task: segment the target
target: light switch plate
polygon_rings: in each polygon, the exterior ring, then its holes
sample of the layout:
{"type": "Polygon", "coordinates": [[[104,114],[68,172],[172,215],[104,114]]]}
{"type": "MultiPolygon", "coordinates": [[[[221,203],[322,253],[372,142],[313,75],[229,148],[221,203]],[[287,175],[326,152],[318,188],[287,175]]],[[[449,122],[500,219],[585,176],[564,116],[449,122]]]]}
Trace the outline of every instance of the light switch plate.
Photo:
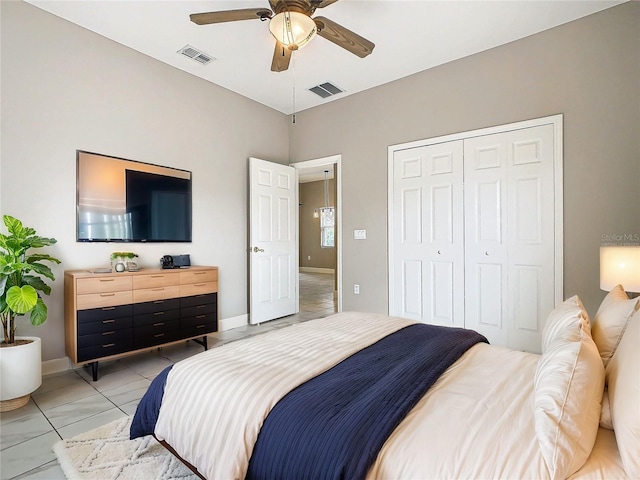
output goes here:
{"type": "Polygon", "coordinates": [[[354,239],[358,240],[362,240],[366,239],[366,230],[362,229],[363,230],[354,230],[354,239]]]}

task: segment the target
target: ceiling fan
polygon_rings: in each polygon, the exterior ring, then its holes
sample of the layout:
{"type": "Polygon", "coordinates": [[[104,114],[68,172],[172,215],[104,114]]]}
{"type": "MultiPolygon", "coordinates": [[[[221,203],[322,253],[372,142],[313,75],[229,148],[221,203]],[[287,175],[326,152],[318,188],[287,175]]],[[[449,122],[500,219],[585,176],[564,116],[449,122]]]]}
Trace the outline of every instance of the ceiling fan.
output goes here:
{"type": "Polygon", "coordinates": [[[375,44],[342,26],[324,17],[311,17],[317,8],[324,8],[339,0],[269,0],[270,9],[264,8],[253,8],[190,14],[191,21],[199,25],[203,25],[252,19],[269,20],[269,30],[276,39],[276,44],[271,66],[271,70],[275,72],[282,72],[288,69],[292,52],[305,46],[316,34],[330,41],[352,53],[362,58],[372,53],[375,44]]]}

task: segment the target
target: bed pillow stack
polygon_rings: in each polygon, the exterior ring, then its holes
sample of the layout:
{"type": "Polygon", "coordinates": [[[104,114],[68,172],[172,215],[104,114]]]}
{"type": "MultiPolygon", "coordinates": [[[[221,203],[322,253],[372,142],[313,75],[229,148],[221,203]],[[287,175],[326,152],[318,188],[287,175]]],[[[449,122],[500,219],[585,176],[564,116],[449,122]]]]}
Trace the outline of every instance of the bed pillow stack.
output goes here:
{"type": "Polygon", "coordinates": [[[548,318],[543,331],[542,352],[535,375],[534,408],[535,431],[542,454],[552,479],[565,479],[578,470],[586,461],[594,445],[599,423],[605,372],[599,352],[592,338],[588,315],[578,296],[573,296],[552,311],[548,318]]]}
{"type": "Polygon", "coordinates": [[[607,366],[606,371],[608,382],[608,393],[611,411],[611,417],[620,454],[627,475],[632,479],[640,478],[640,311],[637,311],[629,320],[625,332],[607,366]]]}

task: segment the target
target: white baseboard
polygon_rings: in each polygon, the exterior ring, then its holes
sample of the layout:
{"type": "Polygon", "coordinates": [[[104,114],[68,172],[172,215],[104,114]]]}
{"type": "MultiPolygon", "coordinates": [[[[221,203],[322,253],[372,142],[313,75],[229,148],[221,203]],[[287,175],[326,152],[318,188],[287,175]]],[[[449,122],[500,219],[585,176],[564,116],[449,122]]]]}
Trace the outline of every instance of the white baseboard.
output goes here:
{"type": "Polygon", "coordinates": [[[246,326],[248,323],[248,314],[244,314],[237,316],[219,320],[219,331],[224,331],[239,327],[246,326]]]}
{"type": "Polygon", "coordinates": [[[61,358],[50,360],[42,362],[42,376],[47,375],[64,372],[71,368],[71,362],[69,358],[65,356],[61,358]]]}
{"type": "Polygon", "coordinates": [[[300,272],[311,273],[319,273],[334,274],[335,270],[333,269],[328,268],[312,267],[300,267],[299,270],[300,272]]]}

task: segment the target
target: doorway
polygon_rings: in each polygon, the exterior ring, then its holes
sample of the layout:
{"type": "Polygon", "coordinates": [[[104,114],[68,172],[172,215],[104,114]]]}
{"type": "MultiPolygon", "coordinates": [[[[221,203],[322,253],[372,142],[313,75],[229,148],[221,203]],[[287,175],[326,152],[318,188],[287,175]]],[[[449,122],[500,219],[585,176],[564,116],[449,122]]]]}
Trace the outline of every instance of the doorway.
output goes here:
{"type": "Polygon", "coordinates": [[[299,193],[299,216],[298,220],[299,236],[299,311],[301,316],[312,318],[323,317],[342,310],[341,305],[341,196],[340,155],[290,164],[298,171],[299,193]]]}

